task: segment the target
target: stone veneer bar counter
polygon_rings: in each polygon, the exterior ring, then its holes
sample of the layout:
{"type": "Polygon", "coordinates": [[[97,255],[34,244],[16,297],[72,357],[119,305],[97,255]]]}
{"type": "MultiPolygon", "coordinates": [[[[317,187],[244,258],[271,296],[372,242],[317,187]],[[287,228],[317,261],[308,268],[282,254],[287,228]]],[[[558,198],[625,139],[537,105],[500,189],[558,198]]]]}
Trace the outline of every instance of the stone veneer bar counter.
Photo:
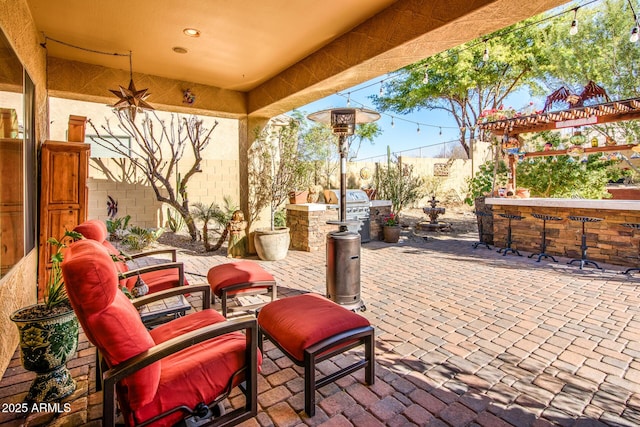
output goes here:
{"type": "Polygon", "coordinates": [[[572,258],[580,258],[580,251],[582,224],[568,219],[569,216],[580,216],[602,218],[600,222],[586,224],[588,258],[597,261],[626,266],[636,266],[640,264],[639,256],[640,234],[621,224],[628,223],[640,223],[640,201],[603,199],[604,200],[540,198],[486,198],[485,203],[493,206],[494,234],[494,244],[498,247],[502,247],[506,244],[507,220],[498,215],[502,213],[521,215],[525,219],[512,222],[513,247],[521,251],[532,253],[539,252],[542,232],[542,221],[531,217],[532,213],[546,214],[561,217],[562,221],[550,221],[546,223],[547,243],[546,253],[554,255],[572,258]]]}
{"type": "MultiPolygon", "coordinates": [[[[334,221],[338,220],[338,214],[337,205],[316,203],[306,203],[302,204],[286,204],[287,214],[287,225],[290,229],[291,240],[290,249],[299,250],[310,252],[321,250],[325,250],[326,236],[329,232],[337,230],[337,225],[327,224],[329,220],[334,221]]],[[[382,218],[390,213],[392,202],[384,200],[371,200],[370,205],[370,234],[372,240],[382,240],[381,236],[382,228],[382,218]]]]}

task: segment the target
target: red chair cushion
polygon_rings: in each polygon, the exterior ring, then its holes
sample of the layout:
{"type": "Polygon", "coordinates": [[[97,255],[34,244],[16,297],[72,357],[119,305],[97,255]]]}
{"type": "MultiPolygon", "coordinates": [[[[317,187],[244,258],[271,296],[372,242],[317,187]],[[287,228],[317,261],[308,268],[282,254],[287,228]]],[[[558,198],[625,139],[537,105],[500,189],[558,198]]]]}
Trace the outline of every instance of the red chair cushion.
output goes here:
{"type": "MultiPolygon", "coordinates": [[[[94,240],[101,243],[106,249],[109,254],[115,256],[120,256],[120,251],[112,245],[107,238],[108,232],[105,223],[95,219],[86,221],[76,226],[73,230],[80,233],[87,239],[94,240]]],[[[151,293],[179,286],[179,269],[169,269],[154,272],[150,272],[142,274],[142,278],[149,287],[149,292],[151,293]]],[[[138,276],[120,280],[120,285],[127,287],[130,291],[134,286],[138,276]]],[[[124,273],[131,270],[125,261],[116,261],[115,265],[119,273],[124,273]]],[[[188,282],[185,277],[184,284],[188,286],[188,282]]]]}
{"type": "MultiPolygon", "coordinates": [[[[140,276],[149,288],[149,293],[152,293],[179,286],[179,269],[167,269],[155,271],[147,272],[140,276]]],[[[130,290],[132,290],[137,280],[137,276],[132,276],[120,281],[121,286],[125,286],[130,290]]],[[[188,285],[186,277],[183,284],[188,285]]]]}
{"type": "Polygon", "coordinates": [[[258,316],[258,322],[261,328],[278,341],[283,348],[299,361],[304,361],[304,350],[313,345],[323,340],[349,330],[370,325],[367,319],[317,294],[304,294],[274,301],[267,304],[263,307],[258,316]]]}
{"type": "Polygon", "coordinates": [[[257,263],[249,261],[243,261],[241,262],[232,262],[212,267],[208,272],[207,279],[215,295],[220,297],[224,288],[233,285],[244,283],[250,284],[251,283],[268,281],[275,282],[275,278],[257,263]]]}
{"type": "Polygon", "coordinates": [[[105,223],[100,220],[94,219],[86,221],[81,224],[77,225],[73,230],[80,233],[87,239],[102,242],[106,240],[108,236],[108,232],[105,223]]]}
{"type": "MultiPolygon", "coordinates": [[[[66,252],[62,267],[66,289],[75,312],[89,340],[97,347],[109,366],[113,367],[151,348],[155,343],[142,322],[138,312],[128,299],[118,288],[117,272],[114,263],[102,245],[92,240],[81,240],[70,245],[66,252]]],[[[120,386],[130,396],[129,404],[133,409],[148,404],[154,399],[160,379],[160,364],[154,364],[128,377],[121,382],[120,386]]]]}
{"type": "MultiPolygon", "coordinates": [[[[240,332],[234,332],[191,347],[162,360],[160,383],[156,397],[152,402],[128,415],[130,421],[136,420],[142,422],[171,408],[182,405],[193,407],[200,402],[209,402],[222,393],[228,385],[228,379],[243,366],[245,359],[246,337],[240,332]]],[[[227,320],[214,310],[203,310],[159,326],[150,332],[155,342],[159,344],[199,328],[227,320]]],[[[178,413],[160,420],[153,426],[171,426],[183,416],[178,413]]],[[[242,374],[236,378],[234,386],[243,381],[242,374]]],[[[262,357],[258,352],[258,366],[260,366],[262,357]]]]}

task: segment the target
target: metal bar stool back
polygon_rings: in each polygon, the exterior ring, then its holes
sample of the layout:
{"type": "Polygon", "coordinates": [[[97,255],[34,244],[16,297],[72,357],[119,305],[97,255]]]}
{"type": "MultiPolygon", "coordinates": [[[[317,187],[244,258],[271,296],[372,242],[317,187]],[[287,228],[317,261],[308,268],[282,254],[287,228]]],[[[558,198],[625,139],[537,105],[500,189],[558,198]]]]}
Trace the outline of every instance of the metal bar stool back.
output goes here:
{"type": "Polygon", "coordinates": [[[478,221],[478,231],[479,237],[478,241],[473,244],[473,249],[476,249],[479,245],[483,245],[488,249],[492,249],[490,245],[483,241],[484,231],[484,218],[493,216],[491,213],[476,210],[474,213],[477,217],[478,221]]]}
{"type": "MultiPolygon", "coordinates": [[[[622,226],[633,229],[632,230],[632,234],[634,230],[640,230],[640,224],[638,223],[623,223],[622,226]]],[[[635,267],[637,268],[630,268],[624,271],[623,274],[628,274],[632,271],[640,271],[640,268],[635,267]]]]}
{"type": "Polygon", "coordinates": [[[573,265],[574,262],[579,262],[579,268],[581,269],[587,265],[592,265],[596,268],[602,270],[602,268],[595,262],[591,260],[587,259],[587,251],[588,247],[586,241],[587,236],[585,230],[585,224],[588,222],[598,222],[603,221],[603,218],[588,217],[580,216],[569,216],[568,218],[573,221],[582,222],[581,247],[580,245],[581,253],[581,259],[573,259],[567,263],[573,265]]]}
{"type": "Polygon", "coordinates": [[[531,258],[537,255],[538,257],[537,262],[540,262],[543,257],[546,259],[551,258],[554,262],[558,262],[555,257],[546,253],[546,221],[561,221],[562,219],[561,217],[550,215],[544,214],[532,213],[532,216],[537,219],[543,220],[542,239],[540,252],[531,254],[528,258],[531,258]]]}
{"type": "Polygon", "coordinates": [[[498,214],[502,217],[508,219],[508,225],[507,234],[506,247],[501,249],[497,250],[498,253],[502,253],[504,257],[508,253],[513,253],[519,256],[522,256],[518,250],[511,247],[513,242],[512,237],[512,220],[521,220],[525,217],[523,216],[512,214],[498,214]]]}

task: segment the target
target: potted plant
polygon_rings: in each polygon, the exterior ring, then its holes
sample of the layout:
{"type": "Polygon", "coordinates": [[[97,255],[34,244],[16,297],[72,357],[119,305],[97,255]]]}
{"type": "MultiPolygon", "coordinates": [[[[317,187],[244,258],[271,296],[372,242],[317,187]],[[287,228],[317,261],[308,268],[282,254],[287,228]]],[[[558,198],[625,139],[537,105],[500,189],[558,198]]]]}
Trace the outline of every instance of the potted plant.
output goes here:
{"type": "Polygon", "coordinates": [[[393,213],[391,213],[383,218],[383,231],[384,241],[387,243],[398,243],[401,229],[397,216],[393,213]]]}
{"type": "Polygon", "coordinates": [[[261,132],[256,131],[256,138],[249,152],[250,208],[250,222],[254,223],[262,209],[269,208],[270,216],[270,228],[256,228],[254,235],[254,243],[257,254],[262,260],[277,260],[285,258],[290,244],[289,228],[285,226],[276,226],[276,214],[281,206],[288,200],[289,192],[299,188],[308,187],[307,176],[307,167],[300,157],[298,151],[298,135],[299,123],[291,118],[286,125],[272,120],[261,132]]]}
{"type": "Polygon", "coordinates": [[[66,246],[65,241],[83,238],[81,234],[73,231],[66,231],[61,241],[51,237],[47,242],[56,248],[51,258],[51,268],[43,302],[22,308],[14,312],[9,318],[17,325],[20,338],[21,358],[24,368],[37,374],[25,399],[26,402],[51,402],[58,401],[74,392],[76,388],[76,384],[66,366],[66,362],[76,353],[78,342],[78,321],[68,299],[61,270],[63,256],[62,251],[66,246]]]}

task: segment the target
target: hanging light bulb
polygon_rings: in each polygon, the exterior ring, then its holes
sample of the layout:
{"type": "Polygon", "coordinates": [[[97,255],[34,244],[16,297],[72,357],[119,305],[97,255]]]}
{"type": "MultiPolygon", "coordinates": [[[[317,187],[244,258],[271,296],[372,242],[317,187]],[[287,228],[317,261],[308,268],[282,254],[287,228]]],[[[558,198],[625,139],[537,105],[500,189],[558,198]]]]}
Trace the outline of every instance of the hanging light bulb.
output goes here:
{"type": "Polygon", "coordinates": [[[382,96],[384,95],[384,90],[383,83],[381,80],[380,85],[379,95],[382,96]]]}
{"type": "Polygon", "coordinates": [[[639,27],[637,23],[636,24],[633,28],[632,27],[631,34],[629,40],[630,42],[635,43],[639,40],[639,27]]]}
{"type": "Polygon", "coordinates": [[[418,123],[417,128],[417,133],[420,134],[420,127],[418,123]]]}
{"type": "Polygon", "coordinates": [[[394,119],[392,115],[391,122],[391,127],[394,128],[395,126],[394,119]]]}
{"type": "Polygon", "coordinates": [[[483,54],[483,61],[486,62],[489,60],[489,53],[488,48],[487,41],[485,38],[484,42],[485,46],[483,54]]]}
{"type": "Polygon", "coordinates": [[[576,18],[577,16],[577,12],[578,8],[575,8],[574,11],[574,18],[573,18],[569,32],[570,35],[573,36],[577,34],[578,32],[578,23],[576,18]]]}
{"type": "Polygon", "coordinates": [[[639,39],[640,24],[638,23],[638,19],[632,4],[630,0],[627,0],[632,13],[633,14],[634,26],[631,31],[629,41],[633,43],[636,43],[639,39]]]}
{"type": "Polygon", "coordinates": [[[422,83],[424,84],[428,84],[429,82],[428,68],[425,67],[423,80],[422,83]]]}
{"type": "Polygon", "coordinates": [[[348,94],[346,106],[349,107],[350,107],[350,91],[348,94]]]}
{"type": "Polygon", "coordinates": [[[442,129],[440,126],[439,131],[439,135],[442,135],[442,129]]]}

